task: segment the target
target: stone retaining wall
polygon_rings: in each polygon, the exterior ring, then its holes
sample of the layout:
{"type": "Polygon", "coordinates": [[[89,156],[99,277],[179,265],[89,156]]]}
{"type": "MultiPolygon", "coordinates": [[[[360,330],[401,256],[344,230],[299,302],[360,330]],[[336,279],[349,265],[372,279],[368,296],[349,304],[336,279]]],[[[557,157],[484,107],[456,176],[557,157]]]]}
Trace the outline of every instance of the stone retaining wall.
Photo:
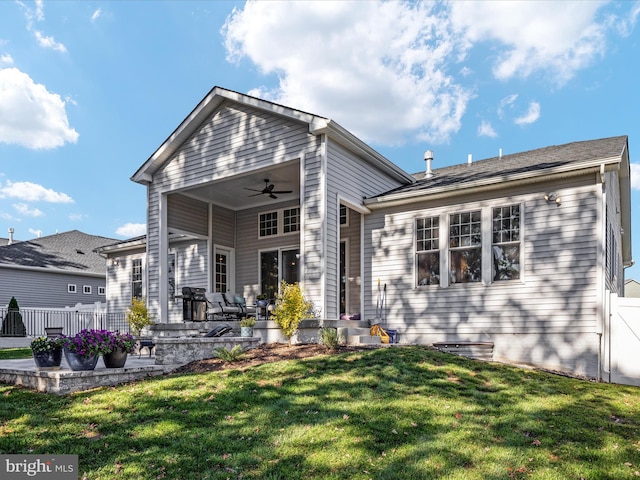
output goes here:
{"type": "Polygon", "coordinates": [[[155,365],[162,365],[186,364],[195,361],[212,358],[216,357],[214,350],[218,348],[225,348],[230,349],[237,345],[241,345],[245,350],[256,347],[260,343],[260,339],[256,337],[234,337],[227,336],[218,338],[206,337],[154,337],[155,345],[155,365]]]}

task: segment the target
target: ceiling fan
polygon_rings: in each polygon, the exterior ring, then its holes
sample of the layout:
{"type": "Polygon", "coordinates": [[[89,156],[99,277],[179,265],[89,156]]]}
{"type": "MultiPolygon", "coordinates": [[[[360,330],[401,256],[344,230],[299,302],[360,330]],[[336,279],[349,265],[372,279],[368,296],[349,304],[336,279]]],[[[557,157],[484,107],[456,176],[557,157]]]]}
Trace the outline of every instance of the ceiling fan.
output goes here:
{"type": "Polygon", "coordinates": [[[264,194],[269,196],[270,198],[275,199],[279,198],[274,194],[283,194],[292,193],[292,190],[284,191],[285,190],[279,191],[274,190],[274,184],[269,184],[269,179],[264,179],[265,187],[261,190],[254,189],[246,187],[244,187],[246,190],[260,192],[251,196],[256,196],[264,194]]]}

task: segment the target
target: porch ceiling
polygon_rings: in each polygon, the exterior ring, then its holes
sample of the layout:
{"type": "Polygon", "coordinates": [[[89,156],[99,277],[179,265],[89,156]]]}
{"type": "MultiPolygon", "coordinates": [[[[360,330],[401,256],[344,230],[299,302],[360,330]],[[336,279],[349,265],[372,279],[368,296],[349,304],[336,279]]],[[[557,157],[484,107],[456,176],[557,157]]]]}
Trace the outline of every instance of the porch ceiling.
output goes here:
{"type": "Polygon", "coordinates": [[[300,195],[300,173],[299,160],[280,165],[274,165],[266,169],[256,170],[246,174],[237,175],[210,182],[206,184],[186,190],[181,193],[200,200],[234,210],[240,210],[299,199],[300,195]],[[274,191],[284,191],[291,190],[293,193],[281,194],[276,194],[277,199],[272,199],[267,195],[245,189],[262,190],[265,186],[265,179],[269,179],[269,183],[274,185],[274,191]]]}

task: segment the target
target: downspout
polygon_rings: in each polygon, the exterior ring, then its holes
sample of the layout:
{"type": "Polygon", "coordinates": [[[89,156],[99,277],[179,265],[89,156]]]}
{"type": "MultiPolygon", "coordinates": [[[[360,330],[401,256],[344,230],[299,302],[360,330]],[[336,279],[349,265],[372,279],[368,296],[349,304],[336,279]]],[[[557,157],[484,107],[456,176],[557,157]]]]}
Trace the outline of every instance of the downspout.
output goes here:
{"type": "MultiPolygon", "coordinates": [[[[601,199],[600,246],[599,244],[600,256],[603,260],[600,264],[601,275],[599,277],[599,295],[600,299],[599,304],[599,320],[597,325],[598,343],[598,365],[597,380],[602,381],[603,372],[608,373],[610,378],[610,372],[603,368],[603,362],[605,357],[603,355],[603,337],[607,321],[608,310],[607,306],[610,300],[607,296],[606,283],[606,270],[604,266],[606,265],[606,244],[607,226],[606,222],[607,214],[605,165],[601,163],[598,176],[602,194],[601,199]]],[[[611,356],[610,347],[610,334],[605,338],[609,343],[607,351],[609,366],[610,367],[611,356]]]]}

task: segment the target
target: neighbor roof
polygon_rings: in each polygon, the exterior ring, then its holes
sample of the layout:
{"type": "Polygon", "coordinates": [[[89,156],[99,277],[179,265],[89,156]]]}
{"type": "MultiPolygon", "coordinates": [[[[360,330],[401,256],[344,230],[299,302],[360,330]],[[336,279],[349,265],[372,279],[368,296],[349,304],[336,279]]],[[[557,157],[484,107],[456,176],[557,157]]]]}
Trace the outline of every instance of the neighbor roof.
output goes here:
{"type": "Polygon", "coordinates": [[[86,234],[77,230],[61,233],[28,241],[23,241],[9,245],[0,246],[0,267],[26,268],[68,271],[72,273],[87,275],[106,275],[106,260],[93,250],[103,245],[116,242],[116,239],[86,234]]]}

